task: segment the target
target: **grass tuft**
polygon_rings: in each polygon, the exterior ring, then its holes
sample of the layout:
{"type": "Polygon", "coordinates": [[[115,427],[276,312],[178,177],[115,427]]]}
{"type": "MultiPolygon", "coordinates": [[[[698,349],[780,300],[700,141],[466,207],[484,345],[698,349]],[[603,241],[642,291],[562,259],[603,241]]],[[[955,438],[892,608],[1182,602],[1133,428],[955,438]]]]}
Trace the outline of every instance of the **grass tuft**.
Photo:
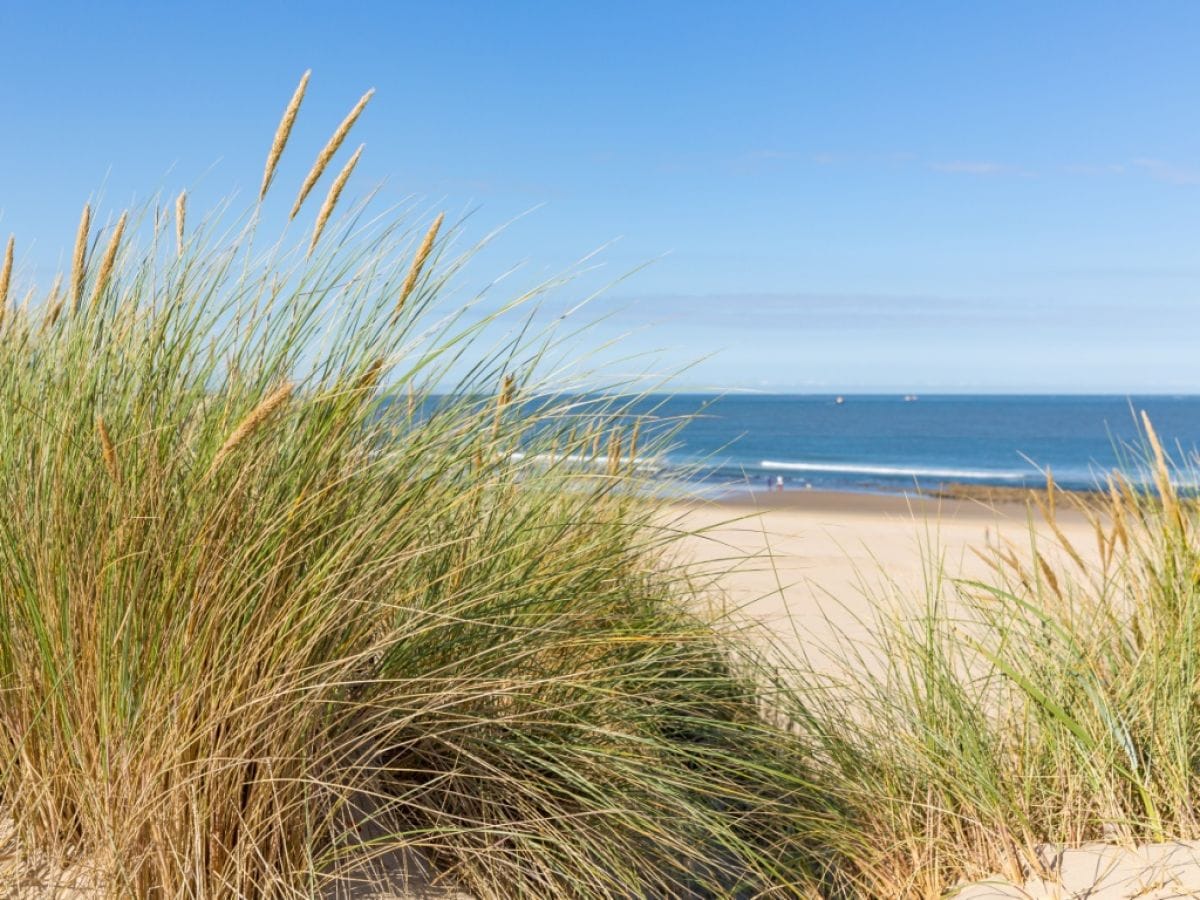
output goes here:
{"type": "Polygon", "coordinates": [[[1000,874],[1022,883],[1027,872],[1045,873],[1043,845],[1076,845],[1093,841],[1140,843],[1200,838],[1200,820],[1195,803],[1200,732],[1194,712],[1200,702],[1200,554],[1196,538],[1200,507],[1195,496],[1181,496],[1174,484],[1195,481],[1193,472],[1177,470],[1150,427],[1139,468],[1153,489],[1145,490],[1120,473],[1110,478],[1107,507],[1084,501],[1064,511],[1045,503],[1026,552],[998,543],[983,554],[992,574],[986,580],[951,580],[934,563],[926,603],[911,597],[880,598],[880,609],[908,608],[907,614],[880,615],[870,639],[832,654],[837,661],[820,672],[796,662],[786,675],[782,701],[828,817],[814,819],[809,841],[830,861],[821,891],[829,897],[940,897],[960,882],[1000,874]],[[1071,545],[1056,519],[1063,514],[1083,519],[1097,539],[1094,551],[1071,545]]]}
{"type": "MultiPolygon", "coordinates": [[[[0,806],[29,865],[76,873],[101,896],[151,898],[285,898],[344,895],[353,879],[393,878],[406,864],[478,897],[752,896],[796,887],[793,820],[807,814],[788,744],[761,714],[762,694],[748,656],[691,608],[687,578],[664,565],[657,504],[640,492],[633,467],[573,464],[630,415],[628,399],[569,395],[539,381],[544,338],[483,352],[477,339],[492,324],[440,311],[436,295],[458,264],[431,274],[441,215],[409,261],[407,223],[382,215],[345,222],[334,241],[261,241],[258,204],[232,229],[202,217],[183,242],[183,194],[178,195],[175,247],[139,234],[139,216],[122,215],[98,260],[88,259],[91,207],[84,206],[69,285],[70,317],[54,290],[38,328],[7,329],[0,343],[0,673],[0,806]]],[[[337,148],[368,94],[318,158],[318,171],[337,148]]]]}

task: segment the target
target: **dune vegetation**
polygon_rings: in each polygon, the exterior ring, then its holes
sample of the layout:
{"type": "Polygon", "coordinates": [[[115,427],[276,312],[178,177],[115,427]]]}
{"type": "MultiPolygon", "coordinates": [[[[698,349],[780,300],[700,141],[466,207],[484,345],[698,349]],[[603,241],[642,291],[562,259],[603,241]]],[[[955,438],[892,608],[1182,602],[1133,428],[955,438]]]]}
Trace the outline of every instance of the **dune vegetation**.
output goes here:
{"type": "Polygon", "coordinates": [[[496,320],[538,300],[538,288],[487,314],[441,300],[472,251],[454,252],[455,224],[343,198],[363,148],[333,168],[370,92],[335,130],[293,198],[275,176],[307,88],[307,74],[286,109],[251,208],[194,215],[185,194],[99,223],[85,206],[69,271],[43,294],[20,284],[10,240],[0,281],[0,799],[12,879],[31,897],[59,882],[102,898],[344,897],[375,886],[434,885],[480,897],[927,897],[988,871],[1016,872],[1040,842],[1195,835],[1199,616],[1194,506],[1173,493],[1162,454],[1157,499],[1115,481],[1109,510],[1093,513],[1101,562],[997,551],[994,584],[933,583],[925,613],[879,626],[881,667],[847,656],[843,672],[816,671],[705,612],[704,591],[673,559],[674,536],[634,462],[649,437],[622,394],[572,394],[540,379],[554,334],[519,327],[502,343],[482,341],[496,320]]]}
{"type": "Polygon", "coordinates": [[[1195,800],[1200,780],[1200,556],[1196,499],[1180,496],[1172,481],[1195,481],[1191,473],[1179,472],[1145,419],[1146,451],[1130,467],[1154,475],[1151,489],[1136,488],[1128,477],[1113,473],[1106,496],[1062,497],[1050,484],[1049,503],[1040,500],[1025,548],[997,542],[980,552],[993,574],[984,581],[951,580],[930,553],[926,602],[907,597],[880,598],[880,610],[908,609],[907,615],[881,612],[869,642],[836,650],[833,671],[792,666],[781,683],[783,699],[813,782],[827,798],[828,817],[810,820],[824,834],[814,839],[834,860],[825,890],[836,896],[938,897],[962,883],[997,876],[1020,884],[1029,876],[1050,877],[1047,848],[1103,843],[1133,846],[1200,836],[1195,800]],[[1091,521],[1095,545],[1074,546],[1057,524],[1063,504],[1091,521]]]}
{"type": "Polygon", "coordinates": [[[4,269],[0,388],[0,799],[13,839],[31,868],[63,873],[109,897],[309,897],[385,869],[431,867],[446,882],[480,897],[660,895],[760,890],[784,880],[786,782],[768,774],[779,749],[759,715],[757,690],[715,630],[681,603],[681,577],[655,565],[663,539],[646,526],[654,508],[633,490],[636,429],[611,397],[554,399],[534,382],[545,335],[484,347],[477,339],[495,316],[441,309],[435,300],[470,252],[449,259],[452,226],[338,204],[359,154],[350,155],[307,225],[300,218],[369,96],[358,103],[318,155],[291,208],[289,232],[266,239],[260,223],[281,184],[272,185],[308,76],[284,113],[254,207],[238,220],[190,213],[185,196],[100,228],[85,207],[70,273],[36,304],[11,302],[12,263],[4,269]]]}

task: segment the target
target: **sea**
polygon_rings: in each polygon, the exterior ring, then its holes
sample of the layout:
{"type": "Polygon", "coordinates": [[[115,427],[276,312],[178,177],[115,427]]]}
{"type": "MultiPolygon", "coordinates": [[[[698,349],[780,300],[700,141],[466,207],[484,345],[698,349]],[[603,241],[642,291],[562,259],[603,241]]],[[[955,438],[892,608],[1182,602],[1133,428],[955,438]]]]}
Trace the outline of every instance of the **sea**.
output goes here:
{"type": "Polygon", "coordinates": [[[1059,486],[1075,490],[1095,488],[1115,468],[1137,483],[1149,483],[1150,473],[1141,416],[1144,411],[1178,469],[1176,479],[1184,489],[1196,489],[1196,455],[1200,442],[1200,396],[1030,395],[684,395],[643,397],[636,406],[661,421],[679,423],[667,447],[645,463],[666,482],[682,483],[700,492],[762,490],[781,481],[784,489],[879,493],[938,489],[950,484],[1022,487],[1045,485],[1047,470],[1059,486]]]}

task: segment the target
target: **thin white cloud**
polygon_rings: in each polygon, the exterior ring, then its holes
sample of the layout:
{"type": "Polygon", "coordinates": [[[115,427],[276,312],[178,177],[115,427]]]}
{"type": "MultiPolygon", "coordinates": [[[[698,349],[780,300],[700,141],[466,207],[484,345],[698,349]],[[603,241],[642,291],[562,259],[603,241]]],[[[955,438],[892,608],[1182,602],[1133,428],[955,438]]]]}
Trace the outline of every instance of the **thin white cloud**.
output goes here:
{"type": "Polygon", "coordinates": [[[1200,169],[1183,166],[1154,158],[1138,158],[1133,161],[1133,165],[1147,173],[1151,177],[1157,180],[1176,185],[1195,185],[1200,184],[1200,169]]]}
{"type": "MultiPolygon", "coordinates": [[[[848,156],[826,152],[806,152],[772,148],[764,148],[746,152],[735,163],[736,170],[743,172],[759,172],[787,162],[823,166],[856,162],[869,165],[884,162],[890,165],[923,165],[932,171],[945,174],[986,178],[1016,177],[1033,178],[1039,173],[1023,166],[991,159],[952,159],[923,161],[909,154],[893,154],[886,156],[848,156]]],[[[1184,186],[1200,185],[1200,165],[1193,166],[1147,156],[1120,163],[1062,163],[1048,169],[1064,175],[1084,177],[1126,176],[1139,173],[1159,182],[1184,186]]]]}
{"type": "Polygon", "coordinates": [[[1071,175],[1094,176],[1117,175],[1124,174],[1127,170],[1127,166],[1123,164],[1069,164],[1062,167],[1064,172],[1071,175]]]}
{"type": "Polygon", "coordinates": [[[952,161],[935,162],[930,165],[933,170],[945,173],[978,176],[983,177],[1012,176],[1029,177],[1032,173],[1019,167],[993,161],[981,160],[950,160],[952,161]]]}

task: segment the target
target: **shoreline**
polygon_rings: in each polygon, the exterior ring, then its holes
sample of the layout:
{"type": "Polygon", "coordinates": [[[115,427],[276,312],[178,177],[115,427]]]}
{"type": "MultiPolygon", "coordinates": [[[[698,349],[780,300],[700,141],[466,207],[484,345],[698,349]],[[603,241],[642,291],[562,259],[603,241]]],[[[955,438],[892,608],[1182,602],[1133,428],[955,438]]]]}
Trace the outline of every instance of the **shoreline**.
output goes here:
{"type": "MultiPolygon", "coordinates": [[[[715,496],[682,497],[672,501],[672,505],[723,508],[754,513],[780,511],[857,516],[889,515],[920,519],[934,518],[1027,519],[1030,513],[1039,519],[1038,504],[1047,504],[1048,492],[1044,489],[1006,488],[956,484],[945,486],[937,492],[923,491],[877,492],[818,489],[792,489],[779,492],[760,490],[731,491],[715,496]]],[[[1057,511],[1070,518],[1102,496],[1098,492],[1065,490],[1056,487],[1054,492],[1057,511]]]]}
{"type": "MultiPolygon", "coordinates": [[[[998,511],[1007,513],[1025,509],[1025,502],[1010,499],[1000,504],[988,504],[983,501],[960,498],[944,498],[912,493],[873,493],[814,489],[777,492],[758,491],[734,493],[693,501],[698,505],[756,512],[803,512],[874,516],[878,515],[955,516],[963,512],[993,515],[998,511]]],[[[683,505],[689,500],[680,500],[683,505]]]]}

